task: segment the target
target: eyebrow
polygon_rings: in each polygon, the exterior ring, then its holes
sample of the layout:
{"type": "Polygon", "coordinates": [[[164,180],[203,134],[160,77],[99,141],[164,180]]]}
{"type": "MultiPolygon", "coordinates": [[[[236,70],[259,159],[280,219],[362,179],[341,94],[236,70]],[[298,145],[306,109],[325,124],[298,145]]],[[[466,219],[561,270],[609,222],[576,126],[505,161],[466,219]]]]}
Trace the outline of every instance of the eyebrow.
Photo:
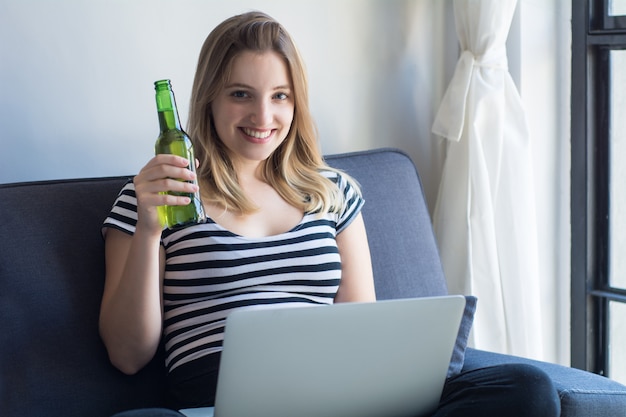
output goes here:
{"type": "MultiPolygon", "coordinates": [[[[244,83],[232,83],[227,85],[223,88],[231,89],[232,88],[242,88],[251,90],[255,90],[255,88],[251,86],[244,83]]],[[[273,90],[275,91],[278,90],[291,90],[291,86],[289,85],[278,85],[280,86],[273,87],[272,91],[273,90]]]]}

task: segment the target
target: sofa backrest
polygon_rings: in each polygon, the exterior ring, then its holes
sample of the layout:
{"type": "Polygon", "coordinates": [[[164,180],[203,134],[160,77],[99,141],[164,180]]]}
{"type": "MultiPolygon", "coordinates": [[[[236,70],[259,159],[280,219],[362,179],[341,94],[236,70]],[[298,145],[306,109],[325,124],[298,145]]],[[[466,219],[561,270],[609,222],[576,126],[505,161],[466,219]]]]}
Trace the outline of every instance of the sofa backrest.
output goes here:
{"type": "Polygon", "coordinates": [[[8,417],[65,416],[110,416],[112,412],[142,404],[158,404],[164,387],[161,367],[151,366],[136,376],[126,377],[111,366],[98,333],[98,314],[104,279],[103,239],[100,234],[100,227],[126,177],[64,181],[56,181],[0,186],[0,238],[2,242],[0,253],[0,313],[3,323],[0,333],[0,415],[8,417]]]}
{"type": "Polygon", "coordinates": [[[410,158],[403,152],[393,149],[377,149],[327,157],[327,162],[332,166],[343,170],[357,180],[361,186],[365,202],[363,213],[372,259],[376,287],[377,299],[383,299],[425,296],[433,296],[447,294],[447,289],[429,214],[424,198],[422,185],[416,169],[410,158]]]}
{"type": "MultiPolygon", "coordinates": [[[[0,417],[75,416],[106,417],[118,411],[131,408],[163,405],[165,380],[162,352],[143,370],[134,376],[125,376],[110,365],[106,352],[98,334],[98,313],[104,278],[103,242],[99,229],[127,177],[115,177],[0,185],[0,316],[2,323],[0,334],[0,417]]],[[[446,294],[446,287],[419,178],[411,160],[401,152],[387,149],[329,156],[328,162],[355,177],[362,187],[366,203],[363,210],[371,250],[378,298],[383,299],[446,294]]]]}

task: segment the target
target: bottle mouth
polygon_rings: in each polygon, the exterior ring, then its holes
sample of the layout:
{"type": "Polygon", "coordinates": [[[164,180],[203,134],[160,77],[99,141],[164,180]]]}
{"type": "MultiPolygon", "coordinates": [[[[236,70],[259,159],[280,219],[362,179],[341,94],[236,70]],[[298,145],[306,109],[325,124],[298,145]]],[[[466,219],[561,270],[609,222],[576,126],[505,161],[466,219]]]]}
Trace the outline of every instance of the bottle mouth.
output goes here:
{"type": "Polygon", "coordinates": [[[163,80],[158,80],[154,82],[155,88],[157,91],[170,89],[171,87],[171,81],[168,79],[161,79],[163,80]]]}

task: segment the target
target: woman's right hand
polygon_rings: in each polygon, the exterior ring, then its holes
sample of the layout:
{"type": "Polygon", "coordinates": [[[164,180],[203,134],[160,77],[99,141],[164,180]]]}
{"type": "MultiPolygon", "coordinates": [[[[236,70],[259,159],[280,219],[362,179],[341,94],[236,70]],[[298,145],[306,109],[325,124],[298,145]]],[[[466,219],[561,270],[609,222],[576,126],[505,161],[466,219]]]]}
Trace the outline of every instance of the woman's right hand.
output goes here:
{"type": "Polygon", "coordinates": [[[163,194],[168,191],[187,193],[193,193],[197,192],[197,185],[187,181],[195,181],[195,173],[188,168],[188,159],[179,156],[170,154],[156,154],[140,171],[133,179],[137,200],[138,221],[137,228],[146,228],[156,233],[162,231],[162,226],[159,221],[157,211],[157,206],[168,205],[186,205],[190,203],[189,197],[163,194]]]}

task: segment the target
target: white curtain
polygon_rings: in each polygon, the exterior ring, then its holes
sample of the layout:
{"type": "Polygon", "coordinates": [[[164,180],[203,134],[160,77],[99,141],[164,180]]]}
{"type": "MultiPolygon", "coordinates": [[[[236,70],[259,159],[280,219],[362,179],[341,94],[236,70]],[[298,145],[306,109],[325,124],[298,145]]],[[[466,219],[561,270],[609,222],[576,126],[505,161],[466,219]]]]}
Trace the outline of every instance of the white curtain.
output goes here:
{"type": "Polygon", "coordinates": [[[477,295],[478,305],[470,343],[477,348],[541,359],[543,357],[538,267],[537,238],[530,142],[525,116],[519,95],[508,71],[506,52],[506,40],[518,0],[454,0],[455,21],[461,52],[453,77],[444,96],[433,125],[432,132],[446,139],[446,156],[433,220],[450,292],[477,295]]]}

